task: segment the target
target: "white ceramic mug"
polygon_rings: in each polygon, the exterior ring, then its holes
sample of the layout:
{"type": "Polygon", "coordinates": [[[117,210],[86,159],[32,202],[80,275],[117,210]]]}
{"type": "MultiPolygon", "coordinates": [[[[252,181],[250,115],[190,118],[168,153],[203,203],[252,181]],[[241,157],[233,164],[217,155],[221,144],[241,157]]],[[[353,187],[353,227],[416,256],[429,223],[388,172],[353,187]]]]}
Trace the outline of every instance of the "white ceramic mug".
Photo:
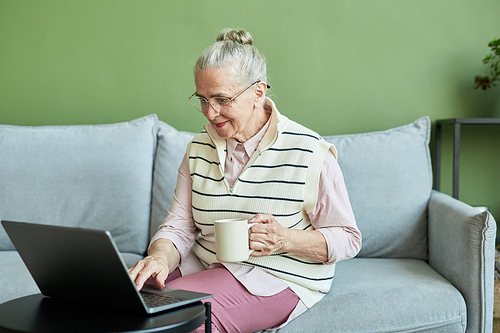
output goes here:
{"type": "Polygon", "coordinates": [[[214,221],[215,231],[216,256],[218,261],[223,262],[237,262],[247,260],[253,251],[249,247],[249,241],[250,227],[254,224],[248,223],[247,219],[226,219],[222,220],[214,221]]]}

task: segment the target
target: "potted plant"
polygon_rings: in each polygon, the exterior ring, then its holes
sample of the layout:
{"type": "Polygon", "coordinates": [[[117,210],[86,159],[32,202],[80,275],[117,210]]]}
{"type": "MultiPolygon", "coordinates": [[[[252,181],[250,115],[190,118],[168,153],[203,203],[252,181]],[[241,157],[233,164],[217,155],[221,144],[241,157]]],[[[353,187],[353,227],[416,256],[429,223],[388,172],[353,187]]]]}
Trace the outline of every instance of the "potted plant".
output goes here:
{"type": "Polygon", "coordinates": [[[495,81],[500,81],[500,39],[495,39],[487,45],[492,49],[492,53],[488,54],[483,60],[484,64],[490,64],[490,75],[484,76],[476,76],[474,86],[473,84],[474,89],[480,88],[484,90],[496,85],[495,81]]]}

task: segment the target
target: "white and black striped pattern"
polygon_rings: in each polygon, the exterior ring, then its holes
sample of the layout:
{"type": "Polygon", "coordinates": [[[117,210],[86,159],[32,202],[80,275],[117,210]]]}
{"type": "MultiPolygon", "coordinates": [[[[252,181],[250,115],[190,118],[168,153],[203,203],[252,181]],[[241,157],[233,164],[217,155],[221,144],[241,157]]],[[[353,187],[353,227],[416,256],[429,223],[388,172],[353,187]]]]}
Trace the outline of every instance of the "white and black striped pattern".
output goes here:
{"type": "MultiPolygon", "coordinates": [[[[273,214],[284,227],[305,230],[312,229],[307,214],[305,201],[315,203],[320,170],[326,153],[330,147],[319,135],[298,124],[286,119],[287,126],[279,133],[275,142],[264,149],[259,148],[232,188],[227,183],[224,178],[220,158],[225,147],[217,147],[207,132],[197,134],[188,148],[189,164],[193,184],[192,193],[192,206],[193,218],[200,231],[193,249],[202,262],[208,265],[216,261],[215,252],[213,220],[229,218],[252,218],[255,214],[264,213],[273,214]],[[315,194],[314,199],[308,198],[315,194]]],[[[326,265],[286,253],[278,253],[267,257],[257,258],[252,257],[243,264],[259,267],[284,280],[305,287],[312,292],[326,293],[330,288],[334,273],[334,265],[326,265]]]]}

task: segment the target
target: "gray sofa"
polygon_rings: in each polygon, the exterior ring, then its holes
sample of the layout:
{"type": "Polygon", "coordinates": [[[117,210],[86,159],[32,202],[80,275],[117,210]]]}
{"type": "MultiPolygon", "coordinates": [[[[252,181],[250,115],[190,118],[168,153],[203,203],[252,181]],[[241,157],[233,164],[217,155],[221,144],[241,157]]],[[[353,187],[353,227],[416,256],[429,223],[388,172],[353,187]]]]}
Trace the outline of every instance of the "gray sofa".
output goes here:
{"type": "MultiPolygon", "coordinates": [[[[284,332],[492,332],[494,250],[496,224],[489,212],[481,212],[444,194],[432,190],[432,174],[429,150],[430,120],[425,116],[410,124],[380,132],[324,137],[337,146],[341,165],[358,225],[363,235],[363,248],[356,258],[338,263],[332,289],[320,303],[279,331],[284,332]]],[[[173,196],[177,171],[187,144],[194,134],[178,131],[151,115],[130,122],[105,125],[28,127],[0,125],[0,219],[83,227],[110,230],[128,265],[133,264],[144,255],[150,238],[164,218],[173,196]]],[[[0,303],[39,291],[4,231],[0,227],[0,303]]]]}

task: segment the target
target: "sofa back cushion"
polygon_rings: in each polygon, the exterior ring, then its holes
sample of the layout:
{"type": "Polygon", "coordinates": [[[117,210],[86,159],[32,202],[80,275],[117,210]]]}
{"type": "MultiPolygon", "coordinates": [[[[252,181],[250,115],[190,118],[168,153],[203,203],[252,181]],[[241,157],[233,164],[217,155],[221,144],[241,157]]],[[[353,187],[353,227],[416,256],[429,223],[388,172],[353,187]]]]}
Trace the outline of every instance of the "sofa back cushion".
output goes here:
{"type": "Polygon", "coordinates": [[[432,169],[429,149],[430,129],[430,118],[423,117],[410,124],[384,131],[350,135],[328,136],[323,138],[336,145],[338,152],[338,160],[341,167],[357,223],[363,237],[363,245],[358,257],[392,257],[426,259],[428,254],[427,229],[427,207],[432,187],[432,169]]]}
{"type": "Polygon", "coordinates": [[[151,216],[151,221],[150,238],[154,235],[160,225],[166,217],[173,198],[176,185],[178,170],[186,151],[187,146],[194,136],[194,133],[180,131],[165,123],[159,120],[158,127],[157,148],[154,169],[151,216]]]}
{"type": "MultiPolygon", "coordinates": [[[[426,259],[428,250],[427,235],[427,206],[432,186],[432,172],[429,148],[430,130],[430,118],[423,117],[410,124],[378,132],[332,136],[324,136],[325,140],[336,145],[339,155],[339,163],[342,169],[356,219],[363,236],[363,245],[359,257],[392,257],[426,259]]],[[[169,125],[159,121],[157,154],[155,160],[151,223],[151,237],[167,215],[174,193],[178,171],[188,143],[193,138],[194,133],[179,131],[169,125]]]]}
{"type": "MultiPolygon", "coordinates": [[[[0,219],[109,230],[121,251],[141,254],[145,252],[149,236],[148,229],[150,218],[153,161],[156,144],[157,118],[155,114],[129,122],[103,125],[55,126],[32,127],[0,125],[0,219]]],[[[0,228],[0,250],[14,249],[4,230],[0,228]]]]}

